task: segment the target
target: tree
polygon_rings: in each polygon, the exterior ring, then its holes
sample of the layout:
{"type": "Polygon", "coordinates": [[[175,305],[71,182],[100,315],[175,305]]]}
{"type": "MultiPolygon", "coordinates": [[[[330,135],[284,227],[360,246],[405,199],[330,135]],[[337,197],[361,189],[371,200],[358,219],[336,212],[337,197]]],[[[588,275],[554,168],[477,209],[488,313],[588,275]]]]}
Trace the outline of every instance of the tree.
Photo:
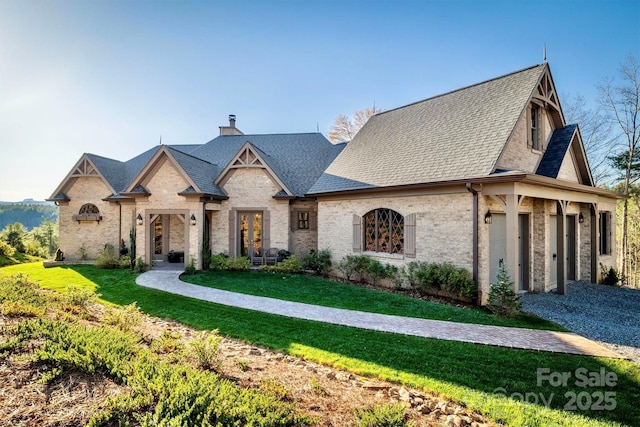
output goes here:
{"type": "Polygon", "coordinates": [[[608,155],[615,144],[615,139],[612,135],[612,124],[603,113],[601,108],[589,109],[585,99],[582,95],[575,95],[566,99],[563,106],[567,123],[578,123],[580,127],[580,131],[592,174],[593,179],[596,186],[610,183],[613,173],[608,155]]]}
{"type": "Polygon", "coordinates": [[[600,97],[600,102],[607,113],[608,119],[614,128],[620,132],[616,135],[625,148],[612,156],[613,165],[622,172],[623,194],[625,198],[623,202],[620,260],[620,269],[624,277],[628,275],[628,260],[629,256],[628,227],[629,220],[628,213],[630,186],[640,177],[639,156],[638,152],[640,140],[640,86],[639,65],[634,56],[629,56],[626,61],[621,64],[619,71],[621,82],[617,82],[612,78],[608,78],[597,85],[600,97]]]}
{"type": "Polygon", "coordinates": [[[353,113],[353,117],[340,114],[335,120],[329,132],[328,137],[330,141],[339,143],[342,142],[347,142],[351,141],[358,131],[361,129],[371,116],[380,112],[380,109],[376,109],[375,106],[370,107],[357,111],[353,113]]]}
{"type": "Polygon", "coordinates": [[[11,246],[17,251],[23,253],[25,252],[25,239],[27,231],[23,224],[16,222],[16,223],[7,225],[4,230],[0,233],[0,238],[11,246]]]}

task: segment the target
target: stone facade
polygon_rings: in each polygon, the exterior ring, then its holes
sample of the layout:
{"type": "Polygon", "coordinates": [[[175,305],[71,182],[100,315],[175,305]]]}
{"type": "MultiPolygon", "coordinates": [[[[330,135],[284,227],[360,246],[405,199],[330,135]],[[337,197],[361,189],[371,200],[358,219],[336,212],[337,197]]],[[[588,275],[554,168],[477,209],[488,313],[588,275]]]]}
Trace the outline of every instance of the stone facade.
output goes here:
{"type": "Polygon", "coordinates": [[[350,198],[338,197],[334,199],[319,198],[318,211],[318,249],[330,249],[334,261],[338,261],[345,256],[353,253],[353,215],[362,216],[372,210],[379,208],[392,209],[405,217],[411,214],[416,214],[416,258],[401,255],[366,252],[362,253],[379,259],[384,262],[400,266],[415,260],[431,262],[450,262],[457,266],[471,270],[473,263],[473,253],[472,236],[473,232],[472,195],[463,189],[448,189],[444,194],[407,195],[398,197],[384,196],[377,198],[350,198]]]}
{"type": "Polygon", "coordinates": [[[101,178],[96,177],[84,177],[75,179],[69,188],[67,194],[71,200],[66,204],[60,204],[59,223],[60,230],[59,247],[63,250],[65,258],[71,261],[81,259],[80,248],[84,248],[89,259],[95,259],[102,250],[106,244],[111,244],[118,250],[121,237],[120,231],[121,227],[120,220],[120,206],[101,200],[109,195],[110,191],[101,178]],[[88,203],[95,205],[99,210],[101,217],[101,221],[77,221],[72,218],[78,214],[81,207],[88,203]]]}

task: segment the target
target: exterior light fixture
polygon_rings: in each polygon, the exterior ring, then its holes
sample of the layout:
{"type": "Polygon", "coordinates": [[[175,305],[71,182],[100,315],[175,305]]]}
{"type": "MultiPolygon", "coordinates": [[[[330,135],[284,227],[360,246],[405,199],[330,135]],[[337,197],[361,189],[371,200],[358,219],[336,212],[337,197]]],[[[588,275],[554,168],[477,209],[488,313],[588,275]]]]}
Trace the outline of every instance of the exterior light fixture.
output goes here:
{"type": "Polygon", "coordinates": [[[488,210],[484,218],[485,225],[486,224],[491,224],[492,222],[492,215],[490,211],[491,210],[488,210]]]}
{"type": "Polygon", "coordinates": [[[584,216],[582,212],[580,212],[578,218],[578,222],[581,224],[583,224],[585,219],[584,220],[584,216]]]}
{"type": "Polygon", "coordinates": [[[193,225],[191,226],[196,225],[196,218],[194,214],[191,214],[190,219],[190,224],[193,225]]]}
{"type": "Polygon", "coordinates": [[[143,218],[139,212],[136,218],[137,223],[138,225],[142,225],[143,223],[143,218]]]}

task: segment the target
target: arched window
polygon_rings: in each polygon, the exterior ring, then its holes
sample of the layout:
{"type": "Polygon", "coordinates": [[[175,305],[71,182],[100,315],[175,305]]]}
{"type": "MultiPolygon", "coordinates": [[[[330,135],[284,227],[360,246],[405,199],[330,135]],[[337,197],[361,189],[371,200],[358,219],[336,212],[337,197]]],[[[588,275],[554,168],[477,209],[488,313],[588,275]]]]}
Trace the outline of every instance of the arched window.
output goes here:
{"type": "Polygon", "coordinates": [[[364,250],[368,251],[395,254],[404,254],[404,246],[405,242],[404,231],[404,217],[397,212],[390,209],[376,209],[369,212],[363,216],[364,238],[364,250]]]}
{"type": "Polygon", "coordinates": [[[80,209],[79,212],[80,215],[87,214],[99,214],[99,209],[93,204],[84,204],[80,209]]]}
{"type": "Polygon", "coordinates": [[[90,204],[84,204],[80,209],[77,215],[73,215],[73,219],[79,221],[77,222],[84,221],[97,221],[99,222],[102,218],[100,214],[99,210],[96,205],[88,203],[90,204]]]}

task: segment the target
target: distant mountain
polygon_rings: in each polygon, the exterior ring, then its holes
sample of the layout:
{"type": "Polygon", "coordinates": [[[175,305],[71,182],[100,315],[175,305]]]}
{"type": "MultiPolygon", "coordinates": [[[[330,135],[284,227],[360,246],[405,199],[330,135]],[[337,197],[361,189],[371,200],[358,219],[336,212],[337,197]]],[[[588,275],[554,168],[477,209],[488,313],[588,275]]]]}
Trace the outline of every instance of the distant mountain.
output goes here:
{"type": "Polygon", "coordinates": [[[0,201],[0,205],[42,205],[55,206],[55,202],[41,201],[35,200],[31,198],[27,198],[20,202],[10,202],[0,201]]]}
{"type": "Polygon", "coordinates": [[[52,202],[41,201],[37,201],[33,199],[26,199],[21,202],[0,202],[0,230],[4,229],[8,224],[12,224],[17,222],[21,223],[29,230],[39,226],[46,218],[53,222],[57,222],[59,211],[59,207],[52,202]]]}

